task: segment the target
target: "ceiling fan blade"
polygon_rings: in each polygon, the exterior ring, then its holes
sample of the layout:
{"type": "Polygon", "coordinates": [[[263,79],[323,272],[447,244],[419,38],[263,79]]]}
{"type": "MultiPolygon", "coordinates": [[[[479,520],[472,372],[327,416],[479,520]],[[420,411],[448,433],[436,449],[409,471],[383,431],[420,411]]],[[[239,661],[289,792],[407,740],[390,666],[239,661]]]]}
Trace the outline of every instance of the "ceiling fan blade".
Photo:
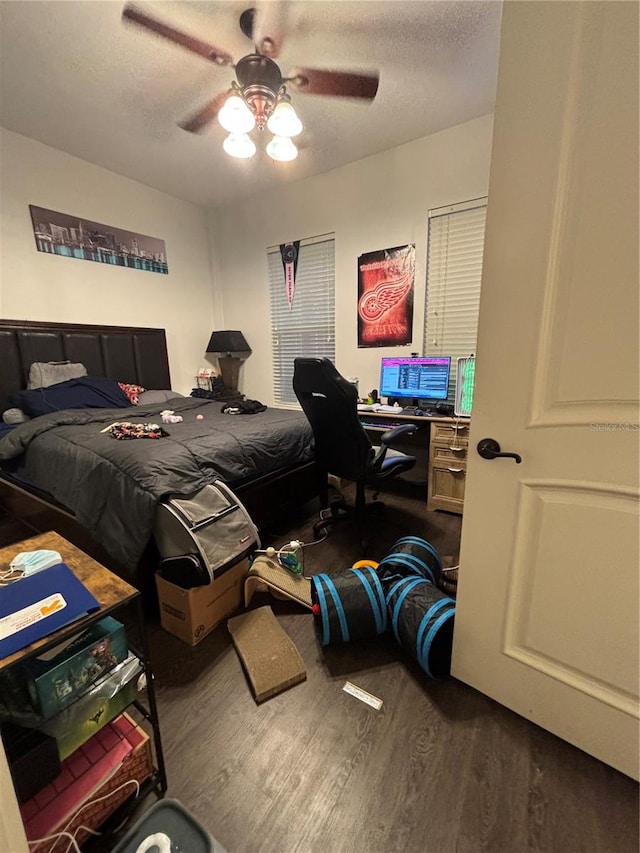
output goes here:
{"type": "Polygon", "coordinates": [[[309,94],[359,98],[371,100],[375,97],[378,89],[379,79],[378,75],[368,75],[304,68],[293,70],[287,81],[299,92],[309,94]]]}
{"type": "Polygon", "coordinates": [[[281,51],[286,29],[286,20],[285,4],[279,0],[263,0],[254,11],[252,39],[259,53],[273,59],[277,58],[281,51]]]}
{"type": "Polygon", "coordinates": [[[185,130],[193,133],[197,133],[213,120],[214,120],[222,107],[228,96],[228,92],[224,92],[217,95],[201,109],[187,120],[180,123],[180,127],[185,130]]]}
{"type": "Polygon", "coordinates": [[[232,57],[225,51],[199,39],[182,32],[150,16],[130,4],[124,7],[122,15],[124,20],[134,23],[219,65],[233,65],[232,57]]]}

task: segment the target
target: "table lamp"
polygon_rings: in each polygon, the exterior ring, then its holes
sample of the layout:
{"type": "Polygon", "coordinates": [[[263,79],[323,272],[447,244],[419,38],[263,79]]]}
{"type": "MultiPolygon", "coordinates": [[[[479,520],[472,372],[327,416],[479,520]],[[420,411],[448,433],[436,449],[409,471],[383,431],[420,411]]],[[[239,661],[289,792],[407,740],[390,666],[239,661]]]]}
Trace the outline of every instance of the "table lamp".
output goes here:
{"type": "Polygon", "coordinates": [[[206,351],[208,355],[217,357],[223,382],[226,388],[237,392],[240,366],[242,360],[248,357],[252,352],[241,331],[233,330],[222,330],[212,332],[206,351]]]}

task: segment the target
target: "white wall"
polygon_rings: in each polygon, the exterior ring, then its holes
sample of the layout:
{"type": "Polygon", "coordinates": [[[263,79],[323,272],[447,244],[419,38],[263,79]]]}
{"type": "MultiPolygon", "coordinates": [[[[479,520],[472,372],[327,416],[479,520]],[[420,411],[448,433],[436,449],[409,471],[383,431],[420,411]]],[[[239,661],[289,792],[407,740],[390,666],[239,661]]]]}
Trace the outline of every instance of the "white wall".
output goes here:
{"type": "Polygon", "coordinates": [[[203,361],[204,350],[214,323],[209,228],[205,209],[176,198],[5,129],[0,131],[0,317],[17,319],[155,327],[166,328],[173,388],[187,394],[193,385],[193,378],[203,361]],[[164,275],[46,254],[36,250],[28,204],[37,205],[165,240],[169,273],[164,275]]]}
{"type": "Polygon", "coordinates": [[[398,352],[398,348],[357,349],[357,257],[365,252],[416,242],[416,278],[414,307],[413,344],[400,352],[422,351],[428,209],[487,195],[493,118],[485,116],[312,178],[282,186],[276,190],[212,214],[213,251],[218,267],[215,274],[222,300],[224,328],[242,329],[253,351],[241,371],[240,385],[245,394],[269,404],[273,402],[270,325],[266,251],[267,247],[289,241],[335,231],[336,245],[336,365],[343,375],[359,376],[361,393],[378,387],[380,357],[398,352]]]}

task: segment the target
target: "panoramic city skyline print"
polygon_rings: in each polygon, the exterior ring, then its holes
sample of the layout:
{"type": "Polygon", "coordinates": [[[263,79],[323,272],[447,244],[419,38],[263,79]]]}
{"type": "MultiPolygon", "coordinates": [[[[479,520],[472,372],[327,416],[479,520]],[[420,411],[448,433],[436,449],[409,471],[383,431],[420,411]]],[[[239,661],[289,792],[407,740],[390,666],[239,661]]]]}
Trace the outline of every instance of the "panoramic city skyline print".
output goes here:
{"type": "Polygon", "coordinates": [[[41,252],[164,274],[168,273],[165,242],[160,239],[91,221],[83,218],[35,206],[29,205],[37,250],[41,252]]]}

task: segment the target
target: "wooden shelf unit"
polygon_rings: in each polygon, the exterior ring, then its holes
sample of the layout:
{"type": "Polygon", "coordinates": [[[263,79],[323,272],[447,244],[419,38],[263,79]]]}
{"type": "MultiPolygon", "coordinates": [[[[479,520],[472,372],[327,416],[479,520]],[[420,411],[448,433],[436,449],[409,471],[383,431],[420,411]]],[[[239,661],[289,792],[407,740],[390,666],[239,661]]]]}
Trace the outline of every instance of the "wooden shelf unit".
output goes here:
{"type": "Polygon", "coordinates": [[[143,610],[139,591],[114,574],[57,533],[51,531],[12,544],[0,550],[0,567],[6,567],[17,552],[44,549],[58,551],[64,562],[97,600],[101,607],[86,616],[76,620],[11,655],[0,659],[0,677],[12,667],[32,657],[42,653],[79,634],[105,617],[130,607],[134,608],[127,630],[128,648],[139,660],[146,678],[146,702],[137,697],[128,707],[134,706],[151,728],[155,759],[151,774],[140,786],[139,792],[135,798],[128,797],[114,812],[119,822],[152,790],[162,797],[167,789],[167,779],[159,724],[154,681],[150,658],[143,610]],[[133,643],[130,634],[133,630],[133,643]]]}

